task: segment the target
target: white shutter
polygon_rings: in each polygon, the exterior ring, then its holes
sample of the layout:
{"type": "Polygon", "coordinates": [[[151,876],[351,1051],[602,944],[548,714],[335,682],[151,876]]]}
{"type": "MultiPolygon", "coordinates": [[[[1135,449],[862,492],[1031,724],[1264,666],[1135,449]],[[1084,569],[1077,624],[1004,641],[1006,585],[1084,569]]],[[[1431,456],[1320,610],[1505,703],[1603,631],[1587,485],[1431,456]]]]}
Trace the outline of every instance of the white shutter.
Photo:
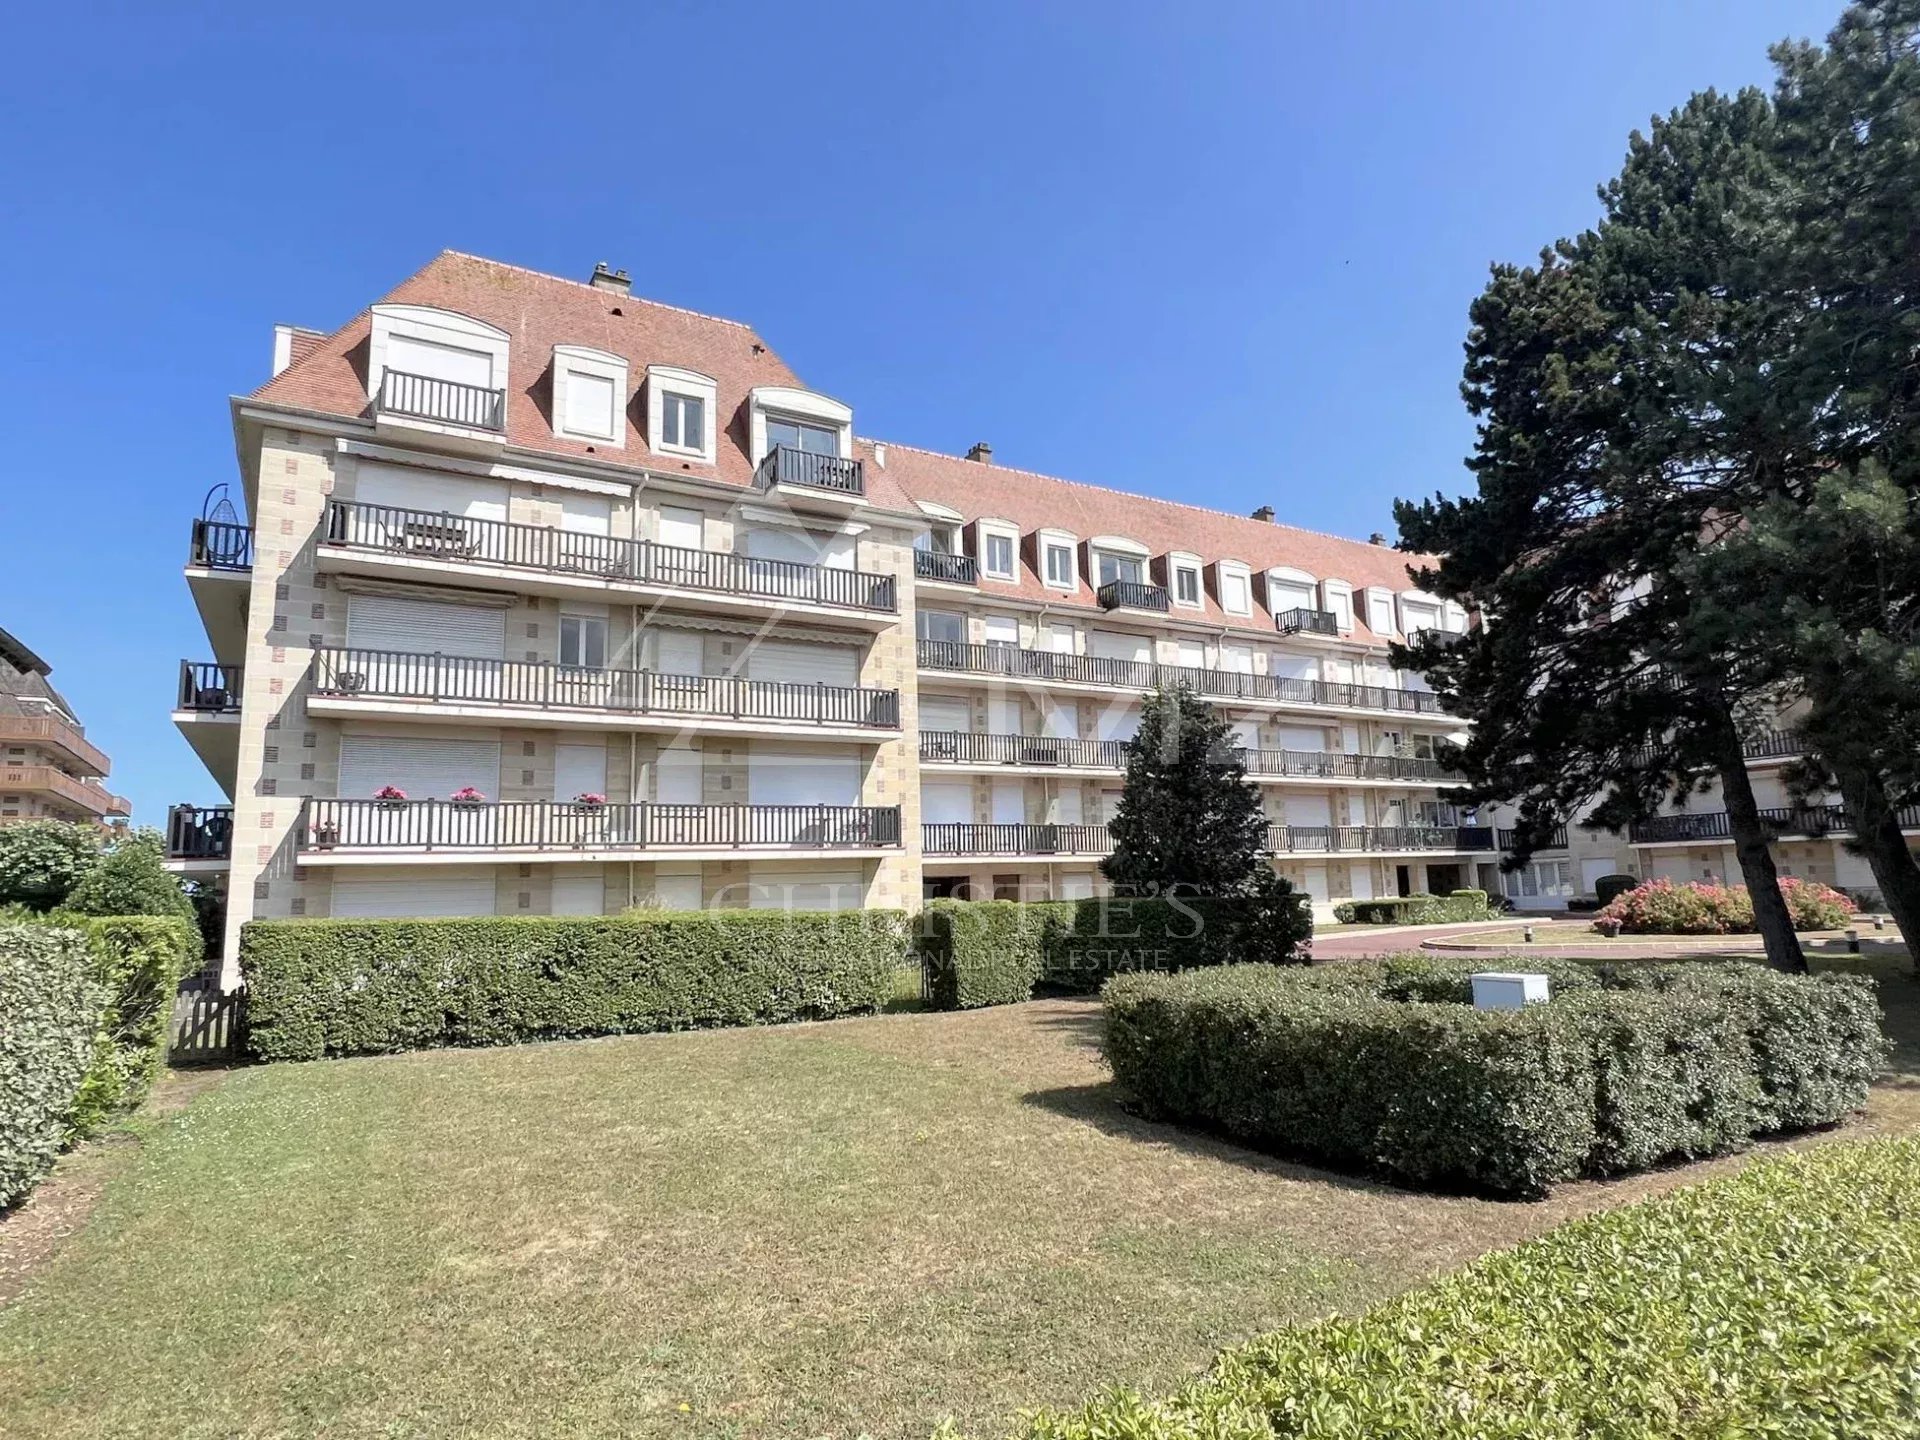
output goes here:
{"type": "Polygon", "coordinates": [[[695,509],[663,505],[659,510],[657,539],[660,544],[698,550],[704,548],[704,513],[695,509]]]}
{"type": "Polygon", "coordinates": [[[500,780],[500,746],[496,740],[455,740],[349,734],[341,736],[338,792],[343,798],[368,798],[384,785],[395,785],[412,800],[446,799],[463,787],[474,786],[490,799],[497,799],[500,780]]]}
{"type": "Polygon", "coordinates": [[[335,918],[421,918],[495,915],[496,884],[493,871],[484,867],[410,867],[402,869],[340,869],[333,875],[330,911],[335,918]]]}
{"type": "Polygon", "coordinates": [[[1014,617],[994,615],[990,615],[984,618],[984,636],[987,644],[1017,647],[1019,642],[1018,622],[1014,617]]]}
{"type": "Polygon", "coordinates": [[[385,352],[385,368],[414,375],[490,388],[493,384],[491,353],[403,335],[389,335],[385,352]]]}
{"type": "Polygon", "coordinates": [[[1057,738],[1078,738],[1078,709],[1074,702],[1054,700],[1047,704],[1043,722],[1043,734],[1057,738]]]}
{"type": "Polygon", "coordinates": [[[1314,587],[1311,583],[1276,577],[1269,577],[1269,597],[1273,614],[1278,615],[1296,609],[1316,609],[1314,587]]]}
{"type": "Polygon", "coordinates": [[[1064,900],[1091,899],[1094,894],[1094,876],[1089,872],[1070,871],[1062,873],[1059,877],[1059,897],[1064,900]]]}
{"type": "Polygon", "coordinates": [[[655,769],[655,800],[662,804],[699,804],[704,802],[702,752],[688,748],[668,747],[659,751],[655,769]]]}
{"type": "Polygon", "coordinates": [[[1350,880],[1349,893],[1351,898],[1360,900],[1373,898],[1373,876],[1371,862],[1356,862],[1350,866],[1350,880]]]}
{"type": "Polygon", "coordinates": [[[1316,661],[1311,657],[1279,652],[1270,654],[1269,673],[1278,677],[1296,679],[1316,679],[1316,661]]]}
{"type": "Polygon", "coordinates": [[[933,824],[963,824],[973,822],[973,787],[970,781],[941,781],[924,782],[921,788],[922,823],[933,824]]]}
{"type": "Polygon", "coordinates": [[[1091,654],[1101,658],[1139,662],[1151,662],[1151,642],[1146,636],[1099,631],[1090,632],[1091,654]]]}
{"type": "Polygon", "coordinates": [[[577,915],[582,916],[603,914],[605,894],[603,876],[596,866],[585,873],[571,871],[553,876],[550,914],[557,916],[577,915]]]}
{"type": "Polygon", "coordinates": [[[858,680],[858,659],[852,647],[812,643],[761,640],[747,658],[747,676],[757,681],[854,686],[858,680]]]}
{"type": "Polygon", "coordinates": [[[607,497],[569,492],[563,492],[560,497],[562,510],[561,527],[565,532],[606,537],[611,535],[611,502],[607,497]]]}
{"type": "Polygon", "coordinates": [[[353,593],[348,599],[347,644],[353,648],[498,660],[504,656],[506,611],[427,600],[353,593]]]}
{"type": "Polygon", "coordinates": [[[1069,785],[1062,788],[1055,797],[1054,816],[1055,823],[1066,825],[1077,825],[1083,823],[1084,813],[1082,790],[1076,785],[1069,785]]]}
{"type": "Polygon", "coordinates": [[[1045,648],[1053,653],[1072,654],[1076,652],[1076,631],[1074,626],[1050,623],[1044,628],[1043,639],[1045,648]]]}
{"type": "Polygon", "coordinates": [[[570,801],[584,793],[606,794],[607,778],[607,752],[604,744],[572,744],[562,743],[555,746],[555,773],[553,797],[556,801],[570,801]]]}
{"type": "Polygon", "coordinates": [[[971,708],[969,702],[963,698],[927,695],[920,698],[919,721],[921,730],[936,732],[965,732],[971,729],[971,708]]]}
{"type": "Polygon", "coordinates": [[[1026,819],[1024,784],[1018,780],[995,779],[992,783],[991,791],[992,819],[994,824],[1023,824],[1026,819]]]}
{"type": "Polygon", "coordinates": [[[1390,596],[1370,591],[1367,595],[1368,622],[1371,629],[1380,634],[1389,635],[1394,634],[1393,613],[1393,602],[1390,596]]]}
{"type": "Polygon", "coordinates": [[[1236,746],[1251,750],[1260,748],[1259,723],[1256,719],[1231,722],[1230,729],[1236,746]]]}
{"type": "Polygon", "coordinates": [[[1278,748],[1291,751],[1322,752],[1326,751],[1326,733],[1324,729],[1303,727],[1280,727],[1274,732],[1278,748]]]}
{"type": "Polygon", "coordinates": [[[460,516],[472,519],[504,521],[507,517],[507,489],[503,483],[362,462],[358,467],[353,499],[363,503],[460,516]]]}
{"type": "Polygon", "coordinates": [[[703,881],[700,873],[670,873],[656,872],[653,883],[653,896],[658,907],[665,910],[696,911],[703,909],[703,881]]]}
{"type": "Polygon", "coordinates": [[[1286,824],[1291,825],[1324,826],[1333,824],[1330,797],[1326,795],[1306,794],[1288,794],[1285,799],[1286,824]]]}
{"type": "Polygon", "coordinates": [[[1137,734],[1140,723],[1140,712],[1121,706],[1115,706],[1102,711],[1098,723],[1098,738],[1105,740],[1132,740],[1137,734]]]}
{"type": "Polygon", "coordinates": [[[1189,639],[1180,639],[1175,642],[1175,663],[1184,667],[1199,669],[1205,669],[1205,647],[1203,642],[1189,639]]]}
{"type": "Polygon", "coordinates": [[[991,696],[988,703],[988,719],[987,730],[989,734],[1004,735],[1018,735],[1023,733],[1023,707],[1017,697],[991,696]]]}
{"type": "Polygon", "coordinates": [[[1305,865],[1304,870],[1304,888],[1312,901],[1323,903],[1331,899],[1328,882],[1328,870],[1324,863],[1305,865]]]}
{"type": "Polygon", "coordinates": [[[1611,873],[1615,873],[1616,867],[1611,857],[1595,859],[1582,859],[1580,863],[1581,881],[1581,891],[1585,894],[1593,894],[1599,878],[1611,873]]]}
{"type": "Polygon", "coordinates": [[[615,403],[615,384],[611,377],[568,370],[564,375],[565,405],[564,429],[591,435],[607,436],[612,434],[615,403]]]}
{"type": "Polygon", "coordinates": [[[862,763],[857,756],[825,753],[809,749],[777,749],[755,745],[748,757],[748,803],[756,805],[859,805],[862,763]]]}
{"type": "Polygon", "coordinates": [[[703,637],[696,632],[661,630],[655,632],[655,653],[654,668],[658,673],[667,675],[698,676],[703,674],[703,637]]]}
{"type": "Polygon", "coordinates": [[[1224,644],[1220,648],[1222,669],[1231,673],[1252,674],[1254,669],[1252,648],[1244,645],[1224,644]]]}
{"type": "Polygon", "coordinates": [[[819,554],[819,563],[833,568],[856,569],[857,546],[856,537],[850,534],[835,533],[826,536],[819,554]]]}
{"type": "Polygon", "coordinates": [[[862,909],[866,886],[864,877],[859,870],[795,870],[762,866],[749,869],[749,908],[803,911],[829,911],[862,909]]]}
{"type": "Polygon", "coordinates": [[[810,564],[817,564],[820,557],[818,549],[806,532],[793,529],[772,528],[749,530],[746,537],[746,553],[750,558],[810,564]]]}

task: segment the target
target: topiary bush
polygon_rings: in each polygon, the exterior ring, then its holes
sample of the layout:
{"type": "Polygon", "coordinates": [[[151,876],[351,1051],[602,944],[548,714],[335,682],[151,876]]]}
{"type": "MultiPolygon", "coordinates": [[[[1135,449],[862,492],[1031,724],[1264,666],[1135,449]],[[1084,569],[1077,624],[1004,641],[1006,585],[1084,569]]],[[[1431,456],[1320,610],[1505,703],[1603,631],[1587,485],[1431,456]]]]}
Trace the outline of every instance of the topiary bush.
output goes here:
{"type": "Polygon", "coordinates": [[[43,925],[0,924],[0,1211],[19,1203],[42,1178],[70,1136],[69,1116],[95,1053],[106,990],[94,976],[94,959],[85,936],[76,930],[43,925]]]}
{"type": "Polygon", "coordinates": [[[81,921],[91,947],[94,977],[105,993],[94,1058],[74,1103],[69,1123],[76,1138],[94,1134],[107,1119],[135,1108],[148,1092],[166,1058],[173,1001],[180,979],[198,967],[202,958],[202,940],[196,923],[173,916],[124,916],[81,921]]]}
{"type": "Polygon", "coordinates": [[[1021,1422],[1019,1440],[1279,1440],[1349,1440],[1388,1435],[1440,1440],[1584,1440],[1588,1437],[1912,1436],[1920,1377],[1920,1141],[1903,1139],[1824,1146],[1569,1224],[1378,1306],[1357,1319],[1333,1318],[1272,1333],[1222,1354],[1208,1372],[1161,1401],[1115,1390],[1075,1412],[1042,1411],[1021,1422]]]}
{"type": "Polygon", "coordinates": [[[1830,1122],[1859,1107],[1887,1052],[1871,983],[1853,976],[1793,977],[1750,965],[1642,966],[1617,971],[1549,963],[1554,1000],[1518,1011],[1481,1013],[1470,1006],[1468,976],[1485,963],[1421,958],[1299,972],[1256,966],[1116,978],[1106,988],[1105,1054],[1117,1080],[1152,1116],[1217,1128],[1243,1140],[1419,1185],[1531,1196],[1578,1175],[1604,1175],[1731,1149],[1756,1135],[1830,1122]]]}
{"type": "Polygon", "coordinates": [[[952,1010],[1021,1002],[1031,998],[1061,935],[1073,925],[1077,902],[956,901],[943,899],[930,902],[919,917],[919,952],[928,975],[928,993],[935,1009],[952,1010]]]}
{"type": "Polygon", "coordinates": [[[877,1011],[892,996],[893,973],[908,953],[906,917],[897,910],[827,913],[768,911],[665,912],[615,917],[491,917],[467,919],[255,921],[243,927],[239,960],[247,988],[248,1045],[263,1060],[307,1059],[448,1045],[490,1045],[537,1039],[783,1022],[877,1011]]]}
{"type": "MultiPolygon", "coordinates": [[[[1745,887],[1696,882],[1678,883],[1662,878],[1645,882],[1615,897],[1595,916],[1596,929],[1604,922],[1615,923],[1623,933],[1714,934],[1751,933],[1756,929],[1751,897],[1745,887]]],[[[1850,922],[1856,907],[1843,893],[1818,883],[1788,877],[1779,882],[1796,930],[1838,929],[1850,922]]]]}
{"type": "Polygon", "coordinates": [[[1595,895],[1598,907],[1604,909],[1614,898],[1635,888],[1640,882],[1636,876],[1622,874],[1612,874],[1599,877],[1595,883],[1595,895]]]}

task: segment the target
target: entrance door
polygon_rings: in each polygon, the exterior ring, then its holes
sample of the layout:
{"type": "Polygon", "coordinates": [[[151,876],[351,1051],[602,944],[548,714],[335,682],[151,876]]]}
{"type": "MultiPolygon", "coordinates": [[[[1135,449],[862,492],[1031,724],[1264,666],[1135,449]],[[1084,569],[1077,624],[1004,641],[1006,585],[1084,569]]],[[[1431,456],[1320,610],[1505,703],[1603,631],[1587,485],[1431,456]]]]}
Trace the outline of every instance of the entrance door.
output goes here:
{"type": "Polygon", "coordinates": [[[1403,863],[1395,866],[1395,878],[1396,892],[1398,896],[1404,897],[1412,893],[1411,873],[1410,866],[1403,863]]]}

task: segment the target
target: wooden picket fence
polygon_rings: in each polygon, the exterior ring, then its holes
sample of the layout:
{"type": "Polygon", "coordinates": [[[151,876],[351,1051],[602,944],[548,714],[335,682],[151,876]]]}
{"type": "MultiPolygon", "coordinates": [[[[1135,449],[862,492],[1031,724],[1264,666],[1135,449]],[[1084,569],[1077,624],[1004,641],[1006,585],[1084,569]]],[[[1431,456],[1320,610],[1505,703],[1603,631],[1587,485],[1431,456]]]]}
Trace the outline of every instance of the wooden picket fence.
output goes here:
{"type": "Polygon", "coordinates": [[[183,980],[174,1000],[168,1062],[176,1066],[233,1063],[244,1056],[245,991],[222,992],[216,973],[203,972],[183,980]]]}

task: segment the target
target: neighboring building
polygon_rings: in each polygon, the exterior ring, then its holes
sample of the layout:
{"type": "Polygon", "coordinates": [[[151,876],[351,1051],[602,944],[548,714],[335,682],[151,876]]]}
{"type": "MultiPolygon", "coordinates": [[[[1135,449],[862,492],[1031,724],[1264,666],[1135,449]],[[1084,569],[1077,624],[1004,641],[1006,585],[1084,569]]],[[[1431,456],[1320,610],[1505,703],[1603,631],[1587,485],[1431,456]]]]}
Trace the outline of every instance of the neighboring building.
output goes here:
{"type": "Polygon", "coordinates": [[[47,680],[52,667],[7,632],[0,629],[0,825],[40,818],[106,826],[123,822],[131,812],[131,804],[99,783],[111,770],[108,756],[85,738],[84,728],[68,703],[47,680]]]}
{"type": "Polygon", "coordinates": [[[1267,799],[1275,864],[1318,901],[1494,881],[1494,835],[1442,804],[1433,744],[1457,730],[1418,681],[1388,668],[1387,641],[1417,629],[1464,630],[1464,612],[1409,588],[1406,556],[1293,528],[1005,469],[980,445],[964,459],[855,438],[851,407],[807,387],[748,327],[635,298],[604,266],[584,285],[448,252],[334,334],[279,328],[272,380],[232,408],[249,525],[197,522],[187,575],[212,652],[184,668],[176,717],[232,803],[173,812],[169,839],[176,866],[225,881],[229,943],[248,916],[606,913],[632,905],[916,905],[925,893],[1092,894],[1140,698],[1159,680],[1182,676],[1228,711],[1267,799]]]}

